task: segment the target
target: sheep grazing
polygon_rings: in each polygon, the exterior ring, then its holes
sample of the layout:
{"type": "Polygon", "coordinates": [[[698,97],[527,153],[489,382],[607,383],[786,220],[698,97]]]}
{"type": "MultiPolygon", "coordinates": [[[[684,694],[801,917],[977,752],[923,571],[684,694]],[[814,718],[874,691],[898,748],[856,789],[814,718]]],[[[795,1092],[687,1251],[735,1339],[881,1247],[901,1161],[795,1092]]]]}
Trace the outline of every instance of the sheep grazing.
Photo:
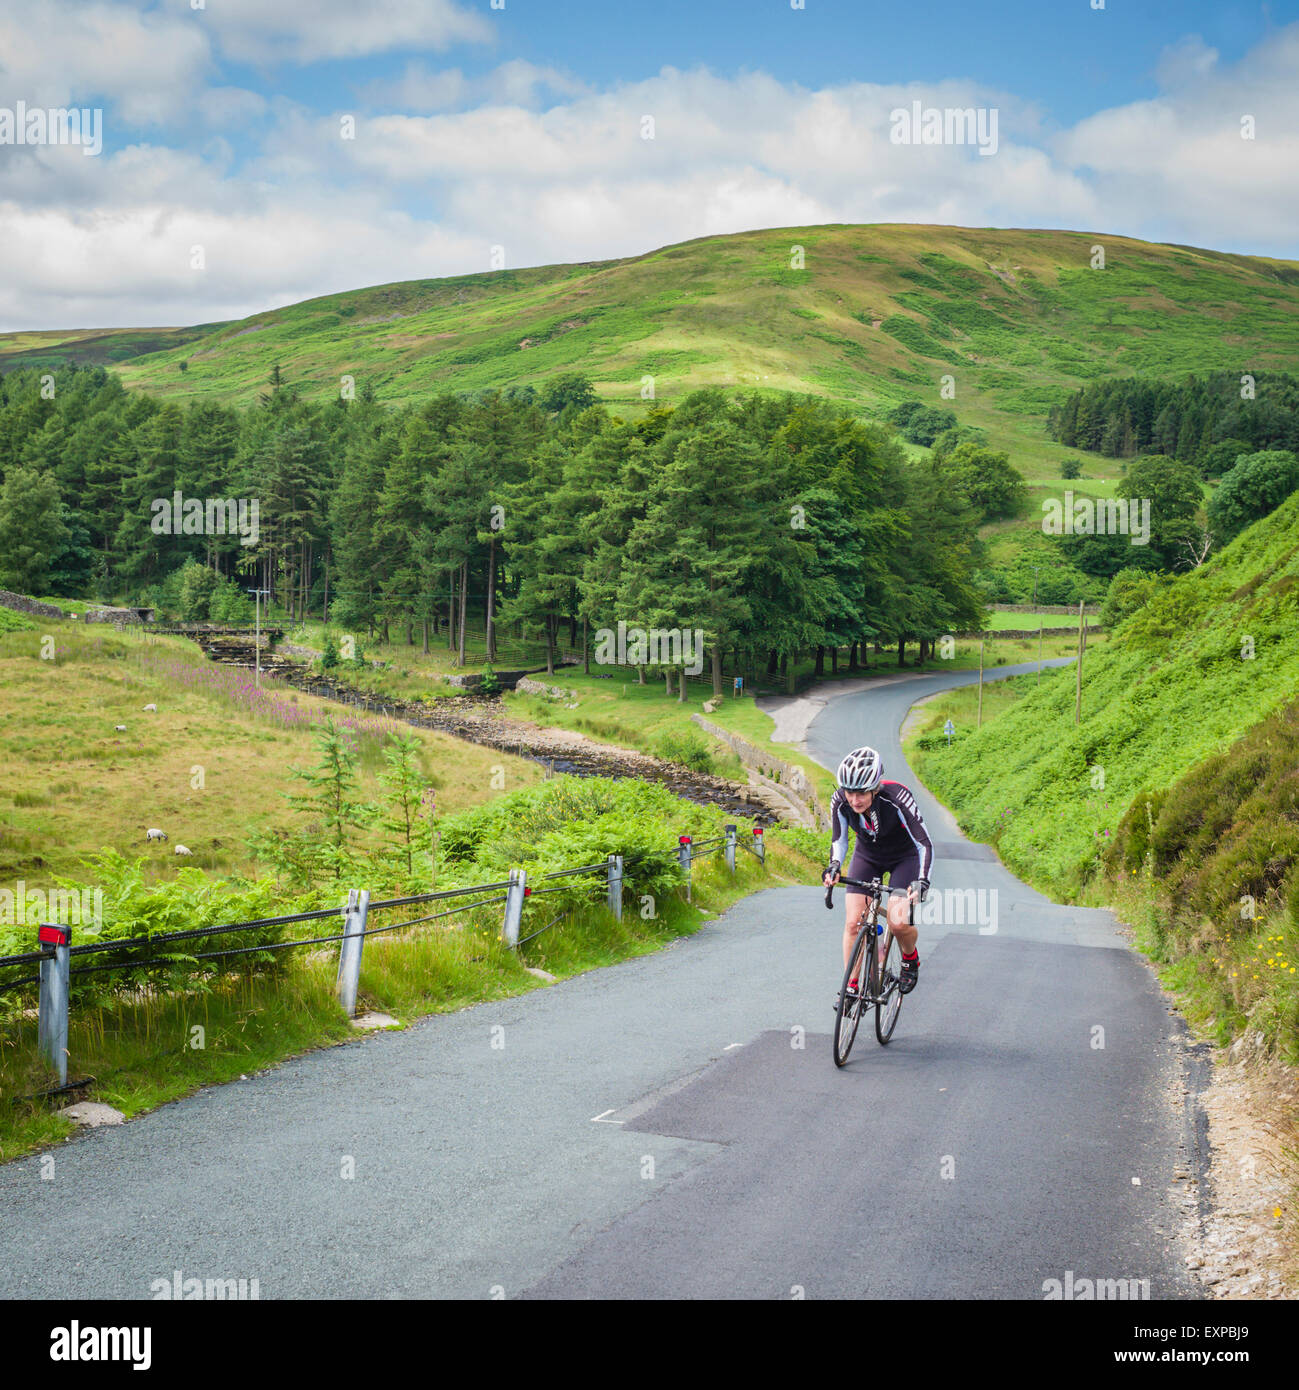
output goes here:
{"type": "Polygon", "coordinates": [[[163,841],[167,841],[169,836],[162,830],[157,828],[146,828],[146,842],[163,841]]]}
{"type": "Polygon", "coordinates": [[[157,708],[156,703],[148,703],[143,708],[143,712],[157,712],[157,708]]]}
{"type": "Polygon", "coordinates": [[[116,732],[125,732],[127,726],[118,724],[120,725],[114,726],[116,732]]]}
{"type": "Polygon", "coordinates": [[[183,845],[178,843],[174,848],[174,853],[177,855],[192,856],[192,851],[183,845]]]}

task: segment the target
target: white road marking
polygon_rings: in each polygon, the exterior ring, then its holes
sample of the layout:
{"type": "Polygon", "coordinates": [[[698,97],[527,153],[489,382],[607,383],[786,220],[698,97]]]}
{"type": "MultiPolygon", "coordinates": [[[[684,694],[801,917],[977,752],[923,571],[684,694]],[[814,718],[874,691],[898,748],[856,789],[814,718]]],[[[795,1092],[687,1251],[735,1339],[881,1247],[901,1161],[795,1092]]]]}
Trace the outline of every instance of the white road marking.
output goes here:
{"type": "Polygon", "coordinates": [[[591,1122],[602,1122],[607,1123],[622,1124],[623,1120],[609,1120],[605,1118],[614,1113],[614,1109],[611,1108],[592,1118],[591,1122]]]}
{"type": "Polygon", "coordinates": [[[743,1047],[743,1044],[737,1043],[733,1043],[726,1046],[723,1050],[731,1050],[735,1048],[743,1047]]]}

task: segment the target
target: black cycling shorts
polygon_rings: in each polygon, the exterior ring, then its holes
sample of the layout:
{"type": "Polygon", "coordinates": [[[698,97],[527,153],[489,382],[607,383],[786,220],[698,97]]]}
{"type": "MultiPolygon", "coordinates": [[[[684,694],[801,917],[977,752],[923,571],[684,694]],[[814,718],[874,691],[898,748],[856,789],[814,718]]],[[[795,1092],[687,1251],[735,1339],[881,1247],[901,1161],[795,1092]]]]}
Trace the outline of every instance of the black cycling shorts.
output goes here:
{"type": "MultiPolygon", "coordinates": [[[[906,889],[920,877],[919,855],[914,851],[895,861],[873,857],[864,851],[859,843],[847,868],[842,871],[846,877],[867,881],[888,875],[888,887],[906,889]]],[[[861,890],[849,887],[845,891],[861,893],[861,890]]]]}

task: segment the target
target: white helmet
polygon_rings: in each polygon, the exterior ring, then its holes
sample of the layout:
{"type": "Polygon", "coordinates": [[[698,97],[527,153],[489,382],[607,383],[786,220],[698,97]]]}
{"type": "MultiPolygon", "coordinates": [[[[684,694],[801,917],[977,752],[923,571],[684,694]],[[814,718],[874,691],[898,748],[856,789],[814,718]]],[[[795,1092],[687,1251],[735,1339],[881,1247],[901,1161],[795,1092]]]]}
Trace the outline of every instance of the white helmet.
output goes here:
{"type": "Polygon", "coordinates": [[[873,791],[881,784],[883,773],[882,757],[871,747],[860,747],[849,753],[842,761],[838,768],[837,781],[840,788],[847,790],[873,791]]]}

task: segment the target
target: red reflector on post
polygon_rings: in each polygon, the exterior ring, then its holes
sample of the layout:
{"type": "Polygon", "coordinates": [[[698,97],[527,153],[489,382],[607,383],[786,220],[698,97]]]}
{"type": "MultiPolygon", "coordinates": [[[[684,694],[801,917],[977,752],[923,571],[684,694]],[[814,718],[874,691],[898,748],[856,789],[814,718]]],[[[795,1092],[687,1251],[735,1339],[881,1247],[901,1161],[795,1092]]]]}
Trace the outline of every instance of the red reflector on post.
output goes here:
{"type": "Polygon", "coordinates": [[[38,929],[38,943],[44,945],[65,946],[69,944],[70,938],[70,928],[49,924],[39,924],[38,929]]]}
{"type": "Polygon", "coordinates": [[[531,895],[533,890],[530,886],[525,886],[522,894],[526,897],[531,895]]]}
{"type": "Polygon", "coordinates": [[[688,845],[692,843],[692,838],[688,835],[681,835],[679,838],[679,844],[684,845],[688,845]]]}
{"type": "Polygon", "coordinates": [[[752,832],[755,837],[761,837],[763,834],[763,828],[755,825],[752,832]]]}

